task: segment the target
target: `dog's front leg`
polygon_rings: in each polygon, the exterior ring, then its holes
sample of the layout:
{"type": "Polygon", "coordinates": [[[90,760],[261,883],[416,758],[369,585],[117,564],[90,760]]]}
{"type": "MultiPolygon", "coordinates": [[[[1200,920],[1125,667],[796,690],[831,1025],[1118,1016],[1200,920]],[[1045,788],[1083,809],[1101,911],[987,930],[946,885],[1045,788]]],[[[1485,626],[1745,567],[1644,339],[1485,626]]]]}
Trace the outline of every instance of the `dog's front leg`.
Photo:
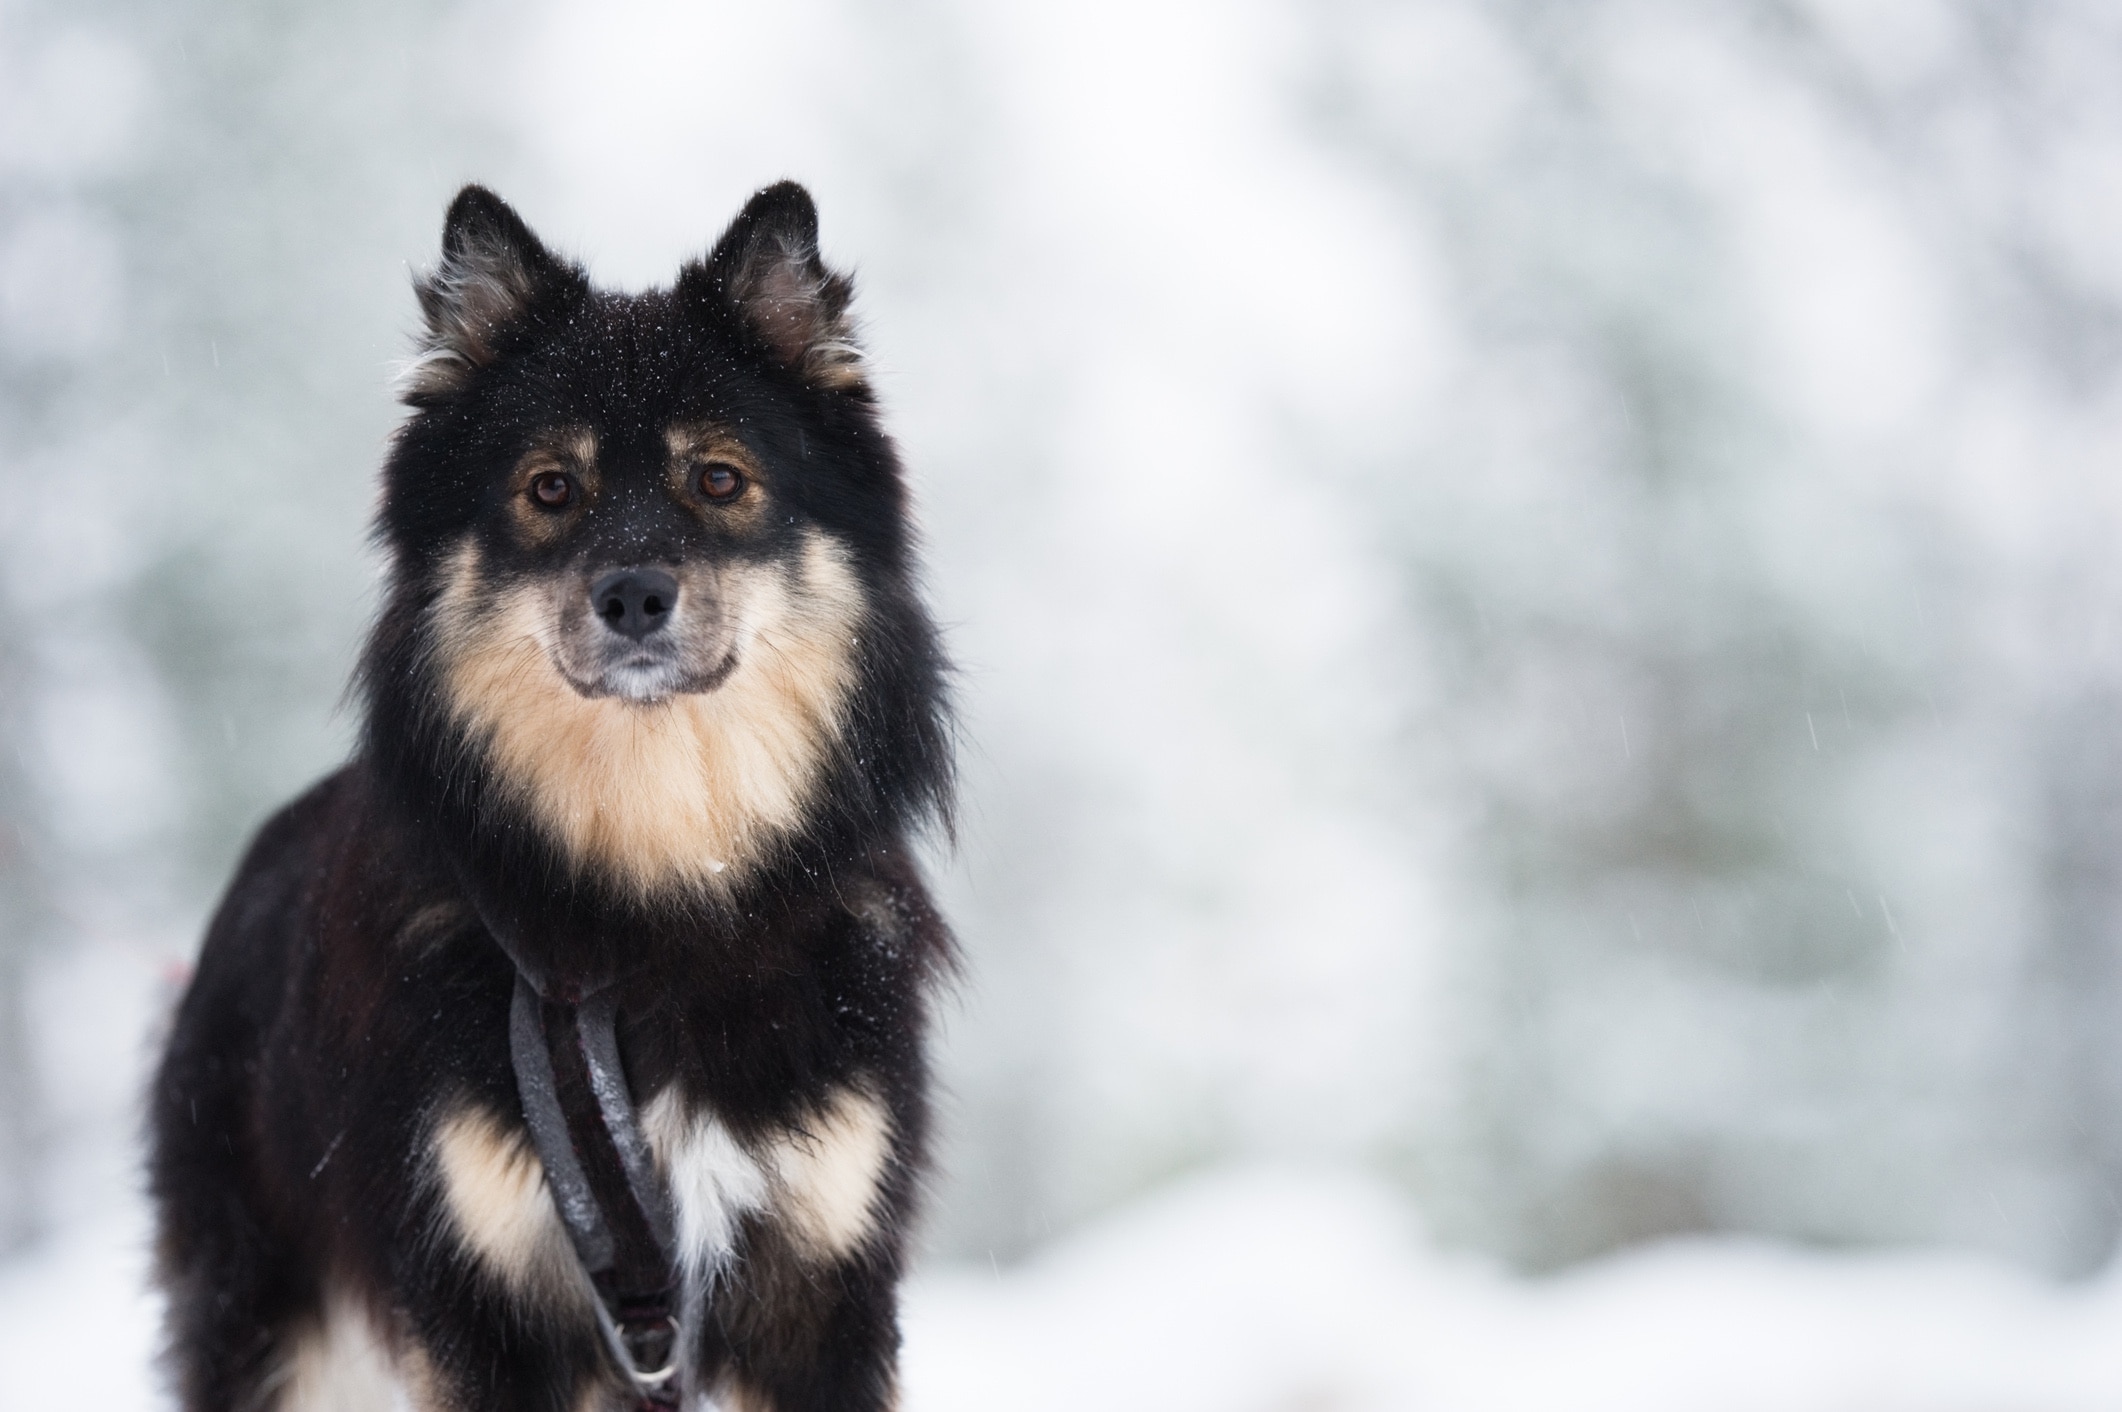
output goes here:
{"type": "Polygon", "coordinates": [[[432,1394],[424,1405],[453,1412],[576,1412],[605,1405],[595,1390],[615,1383],[597,1333],[592,1289],[565,1237],[536,1155],[520,1119],[499,1105],[469,1100],[441,1107],[433,1123],[422,1163],[434,1178],[423,1190],[424,1208],[406,1223],[427,1238],[399,1240],[400,1261],[394,1282],[432,1373],[432,1394]]]}
{"type": "Polygon", "coordinates": [[[414,1292],[408,1320],[413,1344],[400,1358],[400,1383],[411,1406],[421,1412],[600,1412],[626,1406],[600,1352],[593,1331],[581,1323],[524,1307],[521,1301],[503,1292],[464,1284],[462,1273],[437,1270],[428,1289],[414,1292]]]}
{"type": "Polygon", "coordinates": [[[713,1387],[719,1406],[730,1412],[885,1412],[897,1406],[897,1286],[900,1262],[896,1237],[889,1235],[850,1255],[822,1263],[772,1229],[754,1226],[733,1277],[714,1299],[715,1313],[703,1335],[702,1365],[721,1368],[713,1387]]]}

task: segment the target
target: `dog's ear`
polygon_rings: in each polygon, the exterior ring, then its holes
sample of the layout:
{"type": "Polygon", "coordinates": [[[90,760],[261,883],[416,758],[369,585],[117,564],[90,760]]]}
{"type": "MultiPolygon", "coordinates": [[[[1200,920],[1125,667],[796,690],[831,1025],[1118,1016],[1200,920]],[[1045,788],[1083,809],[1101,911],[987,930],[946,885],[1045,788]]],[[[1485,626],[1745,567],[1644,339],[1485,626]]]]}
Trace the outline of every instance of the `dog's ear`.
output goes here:
{"type": "Polygon", "coordinates": [[[677,290],[682,299],[708,299],[728,308],[764,344],[769,355],[816,386],[847,388],[862,384],[864,372],[849,310],[854,288],[849,278],[826,267],[819,256],[817,208],[808,192],[796,182],[784,181],[757,191],[721,237],[704,263],[690,263],[681,273],[677,290]]]}
{"type": "Polygon", "coordinates": [[[445,401],[460,392],[477,370],[494,362],[532,314],[584,288],[583,272],[549,252],[512,208],[485,187],[467,184],[454,198],[445,217],[440,263],[415,284],[425,322],[418,353],[401,377],[401,397],[415,406],[445,401]]]}

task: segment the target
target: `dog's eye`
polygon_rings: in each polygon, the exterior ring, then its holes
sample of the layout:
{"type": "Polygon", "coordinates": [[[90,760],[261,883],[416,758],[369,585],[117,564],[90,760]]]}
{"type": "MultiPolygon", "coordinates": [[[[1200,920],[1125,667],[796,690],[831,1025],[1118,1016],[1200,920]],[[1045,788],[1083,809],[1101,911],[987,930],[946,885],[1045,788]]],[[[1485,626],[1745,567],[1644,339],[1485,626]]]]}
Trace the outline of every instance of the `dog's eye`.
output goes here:
{"type": "Polygon", "coordinates": [[[568,505],[574,497],[573,481],[567,475],[557,472],[547,472],[534,478],[530,487],[531,497],[542,506],[556,509],[568,505]]]}
{"type": "Polygon", "coordinates": [[[724,463],[715,462],[706,464],[699,471],[697,481],[699,492],[710,500],[724,502],[734,499],[744,488],[746,482],[743,474],[733,467],[724,463]]]}

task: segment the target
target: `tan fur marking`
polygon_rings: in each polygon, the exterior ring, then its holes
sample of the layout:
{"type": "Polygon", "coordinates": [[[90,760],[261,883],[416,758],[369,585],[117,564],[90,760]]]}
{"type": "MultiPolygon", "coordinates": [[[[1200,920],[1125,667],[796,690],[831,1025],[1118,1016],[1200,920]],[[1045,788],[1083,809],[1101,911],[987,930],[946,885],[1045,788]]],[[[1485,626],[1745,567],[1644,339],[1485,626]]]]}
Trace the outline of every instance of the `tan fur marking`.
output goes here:
{"type": "Polygon", "coordinates": [[[778,1208],[798,1242],[817,1258],[838,1258],[852,1252],[873,1231],[880,1181],[891,1152],[892,1120],[879,1100],[853,1087],[838,1091],[816,1115],[772,1144],[765,1161],[774,1178],[778,1208]]]}
{"type": "Polygon", "coordinates": [[[388,1412],[430,1405],[414,1401],[415,1393],[386,1344],[359,1303],[335,1293],[327,1298],[323,1318],[300,1329],[291,1338],[276,1396],[271,1402],[276,1412],[388,1412]]]}
{"type": "Polygon", "coordinates": [[[805,373],[815,385],[843,390],[862,386],[866,380],[866,371],[859,345],[848,335],[821,342],[813,347],[805,360],[805,373]]]}
{"type": "Polygon", "coordinates": [[[772,1405],[764,1396],[740,1380],[732,1378],[727,1380],[717,1389],[714,1401],[716,1406],[724,1412],[774,1412],[772,1405]]]}
{"type": "Polygon", "coordinates": [[[675,470],[682,473],[690,463],[716,460],[730,462],[755,480],[764,480],[764,472],[749,448],[731,429],[714,423],[697,423],[674,426],[667,430],[665,440],[675,470]]]}
{"type": "Polygon", "coordinates": [[[814,385],[838,388],[860,386],[866,376],[853,319],[846,309],[852,287],[817,264],[815,248],[797,248],[770,237],[754,244],[738,271],[730,293],[748,320],[776,351],[814,385]]]}
{"type": "Polygon", "coordinates": [[[414,1412],[450,1412],[454,1401],[445,1393],[442,1381],[426,1351],[416,1343],[412,1343],[400,1352],[398,1359],[399,1375],[408,1395],[407,1400],[414,1412]]]}
{"type": "Polygon", "coordinates": [[[516,467],[516,492],[510,503],[519,531],[532,543],[552,541],[570,521],[572,512],[596,500],[600,488],[597,439],[592,429],[577,427],[554,431],[521,458],[516,467]],[[556,471],[570,475],[576,482],[579,497],[571,507],[557,512],[534,503],[529,488],[537,476],[556,471]]]}
{"type": "Polygon", "coordinates": [[[729,429],[709,422],[671,427],[664,437],[669,454],[668,473],[672,493],[702,518],[741,530],[759,523],[767,511],[767,499],[760,488],[767,484],[765,472],[748,447],[729,429]],[[749,483],[744,491],[727,502],[712,502],[699,495],[693,482],[700,468],[710,461],[726,462],[742,472],[749,483]]]}
{"type": "Polygon", "coordinates": [[[548,596],[535,586],[486,593],[476,546],[468,541],[455,555],[433,613],[447,701],[462,726],[484,738],[500,784],[515,794],[568,856],[643,894],[676,885],[724,891],[799,824],[842,729],[842,709],[853,680],[853,641],[863,617],[864,597],[843,553],[823,534],[812,534],[796,569],[767,565],[728,574],[725,590],[735,621],[736,669],[718,689],[645,702],[582,696],[554,665],[555,617],[548,596]]]}
{"type": "Polygon", "coordinates": [[[454,902],[436,902],[419,908],[401,926],[397,939],[400,946],[415,953],[423,951],[446,939],[469,921],[469,914],[461,904],[454,902]]]}
{"type": "Polygon", "coordinates": [[[401,364],[394,381],[402,398],[450,395],[462,389],[476,369],[494,360],[493,334],[527,305],[533,293],[527,272],[509,263],[488,261],[484,264],[446,262],[417,286],[429,325],[413,357],[401,364]]]}
{"type": "Polygon", "coordinates": [[[598,465],[598,442],[593,429],[581,426],[554,428],[539,435],[537,444],[520,458],[517,465],[517,477],[526,487],[532,477],[550,470],[559,470],[590,479],[593,487],[598,465]]]}
{"type": "Polygon", "coordinates": [[[590,1295],[549,1193],[539,1161],[524,1131],[509,1127],[487,1110],[464,1107],[446,1116],[435,1129],[434,1158],[454,1233],[494,1277],[516,1294],[565,1302],[584,1303],[590,1295]]]}

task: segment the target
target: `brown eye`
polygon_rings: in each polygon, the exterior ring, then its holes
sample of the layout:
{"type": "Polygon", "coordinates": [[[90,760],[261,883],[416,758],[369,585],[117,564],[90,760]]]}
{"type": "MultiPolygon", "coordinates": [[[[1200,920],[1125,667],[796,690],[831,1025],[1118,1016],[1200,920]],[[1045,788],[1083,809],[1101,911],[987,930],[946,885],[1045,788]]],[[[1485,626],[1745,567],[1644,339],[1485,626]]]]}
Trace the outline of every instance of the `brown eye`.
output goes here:
{"type": "Polygon", "coordinates": [[[556,472],[548,472],[534,478],[530,487],[532,498],[542,506],[555,509],[568,505],[574,497],[574,485],[567,475],[556,472]]]}
{"type": "Polygon", "coordinates": [[[745,488],[745,477],[733,467],[723,463],[708,463],[698,473],[698,489],[703,496],[714,501],[728,501],[734,498],[745,488]]]}

